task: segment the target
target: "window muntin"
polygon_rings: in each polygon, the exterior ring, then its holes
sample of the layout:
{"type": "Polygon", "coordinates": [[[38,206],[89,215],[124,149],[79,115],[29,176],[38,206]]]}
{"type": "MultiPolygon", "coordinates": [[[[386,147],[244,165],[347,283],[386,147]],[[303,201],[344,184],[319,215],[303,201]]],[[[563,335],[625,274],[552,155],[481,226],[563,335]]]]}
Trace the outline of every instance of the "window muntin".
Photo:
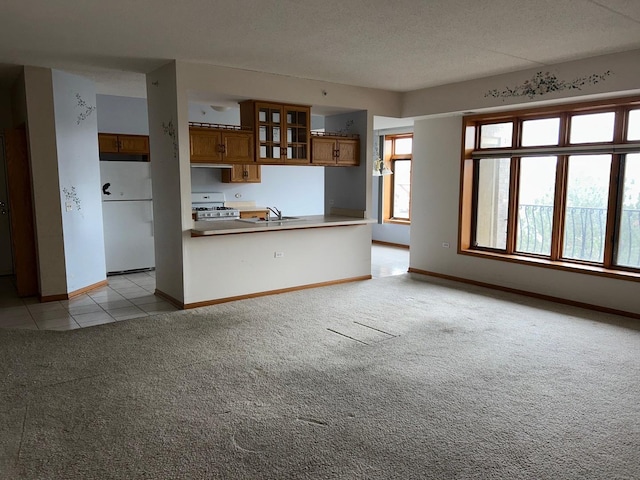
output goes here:
{"type": "Polygon", "coordinates": [[[570,144],[576,144],[587,143],[608,142],[613,141],[614,135],[614,130],[615,112],[601,112],[601,113],[574,115],[571,117],[570,136],[570,144]]]}
{"type": "Polygon", "coordinates": [[[481,126],[480,131],[480,148],[497,148],[510,147],[512,146],[513,122],[506,122],[504,123],[486,124],[481,126]]]}
{"type": "Polygon", "coordinates": [[[509,195],[510,159],[505,158],[478,159],[478,175],[476,184],[477,198],[475,240],[476,246],[486,248],[502,250],[506,249],[507,229],[507,223],[509,195]]]}
{"type": "Polygon", "coordinates": [[[568,158],[568,166],[565,209],[563,252],[562,258],[602,263],[604,258],[604,245],[607,221],[607,210],[611,164],[611,155],[575,155],[568,158]]]}
{"type": "Polygon", "coordinates": [[[621,200],[621,212],[618,225],[618,239],[616,251],[616,265],[640,269],[640,153],[626,155],[624,162],[622,191],[621,200]]]}
{"type": "Polygon", "coordinates": [[[547,118],[528,120],[524,120],[522,123],[522,146],[527,147],[534,146],[557,145],[559,141],[559,134],[560,120],[559,116],[554,118],[547,118]]]}
{"type": "Polygon", "coordinates": [[[517,222],[516,251],[520,253],[525,253],[549,256],[551,254],[553,221],[554,215],[555,192],[557,161],[557,156],[547,157],[526,157],[520,159],[520,168],[517,222]]]}
{"type": "MultiPolygon", "coordinates": [[[[460,249],[465,252],[488,255],[493,258],[598,274],[640,278],[640,205],[640,104],[640,96],[631,99],[607,100],[607,108],[601,102],[534,109],[511,114],[507,112],[465,117],[461,186],[460,249]],[[485,161],[511,161],[508,196],[509,206],[506,222],[505,247],[500,249],[497,241],[482,241],[482,219],[495,214],[494,204],[483,203],[479,179],[485,161]],[[551,233],[537,231],[538,245],[524,243],[526,226],[521,206],[532,204],[529,190],[541,183],[547,191],[546,199],[553,199],[553,205],[544,203],[551,218],[547,217],[545,227],[551,226],[551,233]],[[559,118],[558,144],[536,145],[523,132],[527,121],[559,118]],[[495,150],[482,147],[480,133],[485,125],[513,124],[513,146],[495,150]],[[555,182],[550,161],[546,176],[541,162],[536,170],[530,162],[543,157],[555,158],[555,182]],[[581,217],[580,209],[593,212],[581,217]]],[[[503,190],[502,198],[508,197],[503,190]]]]}

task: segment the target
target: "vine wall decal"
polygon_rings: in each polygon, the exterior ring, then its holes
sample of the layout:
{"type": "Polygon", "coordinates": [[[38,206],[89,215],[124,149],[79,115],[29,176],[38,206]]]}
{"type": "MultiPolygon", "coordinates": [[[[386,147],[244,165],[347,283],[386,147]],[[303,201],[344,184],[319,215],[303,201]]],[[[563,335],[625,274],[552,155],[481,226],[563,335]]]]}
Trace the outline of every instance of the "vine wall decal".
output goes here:
{"type": "Polygon", "coordinates": [[[349,120],[345,122],[345,127],[338,130],[338,133],[350,133],[352,128],[354,124],[354,122],[353,120],[349,120]]]}
{"type": "Polygon", "coordinates": [[[168,123],[162,122],[162,127],[165,135],[169,136],[172,141],[174,153],[174,159],[177,159],[178,153],[178,145],[175,127],[170,119],[168,123]]]}
{"type": "Polygon", "coordinates": [[[81,211],[81,201],[77,194],[76,187],[72,185],[70,190],[65,187],[61,188],[65,196],[65,201],[68,202],[72,202],[75,204],[76,208],[77,211],[81,211]]]}
{"type": "Polygon", "coordinates": [[[489,97],[502,98],[527,96],[530,99],[557,91],[570,90],[582,90],[582,87],[589,85],[594,85],[603,81],[613,72],[607,71],[601,74],[593,74],[586,76],[577,78],[571,81],[561,80],[553,73],[539,71],[530,80],[526,80],[523,84],[513,87],[507,87],[503,90],[493,89],[488,91],[484,96],[489,97]]]}
{"type": "Polygon", "coordinates": [[[77,120],[77,125],[78,125],[85,120],[96,110],[96,106],[88,104],[81,96],[78,92],[75,96],[77,100],[77,106],[85,110],[79,114],[77,120]]]}

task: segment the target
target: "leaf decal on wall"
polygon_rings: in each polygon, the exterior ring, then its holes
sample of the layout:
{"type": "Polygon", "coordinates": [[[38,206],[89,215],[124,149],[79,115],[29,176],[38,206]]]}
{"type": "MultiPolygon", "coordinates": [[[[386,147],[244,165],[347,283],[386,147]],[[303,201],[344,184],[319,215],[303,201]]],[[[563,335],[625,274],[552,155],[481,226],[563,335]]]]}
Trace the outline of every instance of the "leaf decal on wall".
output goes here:
{"type": "Polygon", "coordinates": [[[559,91],[568,90],[580,90],[587,85],[594,85],[605,80],[613,72],[607,71],[601,74],[593,74],[568,81],[559,79],[554,73],[538,71],[530,80],[526,80],[523,84],[513,87],[507,87],[503,90],[493,89],[488,91],[484,96],[489,97],[502,98],[526,96],[530,99],[540,96],[559,91]]]}
{"type": "Polygon", "coordinates": [[[77,125],[78,125],[85,120],[96,110],[96,106],[88,104],[81,96],[78,92],[75,96],[77,100],[77,106],[85,110],[79,114],[77,120],[77,125]]]}
{"type": "Polygon", "coordinates": [[[175,127],[171,119],[168,123],[162,122],[162,127],[165,135],[169,136],[172,140],[174,153],[174,159],[177,159],[178,153],[178,145],[175,127]]]}

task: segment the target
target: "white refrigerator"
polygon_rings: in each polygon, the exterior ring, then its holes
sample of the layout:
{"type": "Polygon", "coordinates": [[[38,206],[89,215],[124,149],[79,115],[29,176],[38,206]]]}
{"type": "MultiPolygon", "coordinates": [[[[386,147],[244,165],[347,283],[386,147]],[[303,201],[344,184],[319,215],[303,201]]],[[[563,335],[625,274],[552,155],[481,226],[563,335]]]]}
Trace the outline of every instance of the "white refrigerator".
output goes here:
{"type": "Polygon", "coordinates": [[[124,161],[100,161],[102,192],[103,221],[106,264],[107,273],[117,273],[129,271],[154,268],[155,264],[151,181],[150,166],[149,162],[124,161]]]}

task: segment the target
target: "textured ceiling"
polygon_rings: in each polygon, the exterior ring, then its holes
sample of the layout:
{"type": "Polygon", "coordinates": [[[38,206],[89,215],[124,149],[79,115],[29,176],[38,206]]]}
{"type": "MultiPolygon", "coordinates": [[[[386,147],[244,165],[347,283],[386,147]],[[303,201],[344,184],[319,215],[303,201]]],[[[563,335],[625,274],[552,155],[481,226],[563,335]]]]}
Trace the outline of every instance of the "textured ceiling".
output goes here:
{"type": "MultiPolygon", "coordinates": [[[[312,79],[398,91],[407,91],[604,54],[640,48],[640,0],[313,0],[189,0],[181,2],[173,0],[82,0],[3,0],[0,21],[0,64],[45,66],[86,73],[96,80],[102,93],[118,94],[121,89],[144,92],[144,74],[172,58],[312,79]]],[[[13,70],[0,67],[0,73],[13,70]]]]}

